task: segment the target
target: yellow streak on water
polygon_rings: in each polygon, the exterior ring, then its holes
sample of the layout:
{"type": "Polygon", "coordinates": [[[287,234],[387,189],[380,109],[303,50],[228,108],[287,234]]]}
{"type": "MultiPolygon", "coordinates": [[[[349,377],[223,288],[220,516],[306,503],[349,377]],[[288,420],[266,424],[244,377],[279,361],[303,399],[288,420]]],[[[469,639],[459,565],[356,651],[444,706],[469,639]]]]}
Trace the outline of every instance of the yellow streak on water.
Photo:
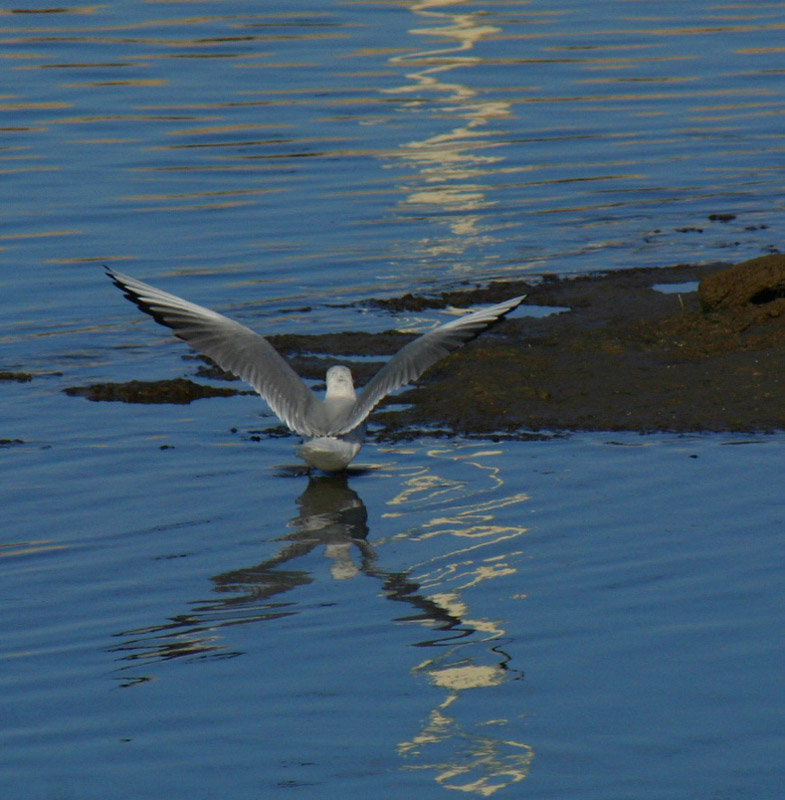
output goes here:
{"type": "Polygon", "coordinates": [[[16,557],[31,554],[64,549],[68,549],[68,545],[59,545],[51,544],[51,540],[32,540],[28,542],[11,543],[0,545],[0,558],[16,557]]]}

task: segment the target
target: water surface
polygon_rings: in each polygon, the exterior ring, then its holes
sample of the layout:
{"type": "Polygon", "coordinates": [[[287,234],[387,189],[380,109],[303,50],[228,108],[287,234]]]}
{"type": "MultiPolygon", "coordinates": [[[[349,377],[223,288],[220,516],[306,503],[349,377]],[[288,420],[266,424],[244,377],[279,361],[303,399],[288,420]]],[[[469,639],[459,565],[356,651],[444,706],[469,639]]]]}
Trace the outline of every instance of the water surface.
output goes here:
{"type": "Polygon", "coordinates": [[[210,0],[5,9],[0,15],[4,83],[0,93],[0,371],[29,373],[31,381],[2,380],[0,586],[0,796],[13,800],[191,797],[519,797],[548,798],[779,797],[783,780],[781,648],[783,437],[585,435],[530,442],[424,441],[394,447],[371,441],[347,480],[290,477],[293,439],[268,435],[277,422],[255,397],[204,400],[185,407],[93,403],[61,393],[67,385],[191,375],[196,367],[184,347],[126,303],[102,275],[103,262],[230,314],[262,332],[421,329],[445,318],[441,313],[391,315],[366,305],[368,298],[440,290],[507,277],[746,258],[779,249],[782,237],[783,4],[460,2],[286,4],[210,0]]]}
{"type": "Polygon", "coordinates": [[[21,470],[4,472],[18,500],[6,523],[17,534],[3,549],[4,615],[2,768],[4,797],[91,797],[272,796],[295,787],[305,797],[415,794],[430,797],[455,789],[471,794],[549,797],[777,796],[783,775],[781,761],[782,516],[778,489],[758,477],[782,469],[782,438],[584,436],[552,441],[502,444],[425,441],[411,447],[377,448],[372,468],[346,478],[284,479],[275,467],[289,456],[287,441],[242,442],[210,429],[210,400],[192,420],[168,418],[170,450],[144,431],[149,423],[139,414],[100,444],[75,434],[54,468],[50,449],[15,449],[21,470]]]}

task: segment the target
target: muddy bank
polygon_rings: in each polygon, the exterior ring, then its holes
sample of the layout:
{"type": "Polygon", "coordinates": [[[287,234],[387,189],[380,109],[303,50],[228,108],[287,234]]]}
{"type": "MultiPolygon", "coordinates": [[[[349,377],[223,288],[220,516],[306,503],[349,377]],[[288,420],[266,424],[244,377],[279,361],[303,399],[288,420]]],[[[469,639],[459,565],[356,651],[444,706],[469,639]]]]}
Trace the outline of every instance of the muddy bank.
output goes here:
{"type": "MultiPolygon", "coordinates": [[[[527,293],[526,304],[562,307],[570,310],[542,318],[511,318],[427,371],[416,386],[389,400],[396,410],[380,407],[373,416],[379,438],[400,439],[426,431],[468,435],[521,435],[534,431],[592,430],[665,431],[768,431],[785,427],[785,256],[769,255],[729,269],[727,264],[629,270],[571,279],[543,278],[535,282],[508,282],[431,297],[408,296],[374,303],[395,310],[494,303],[520,293],[527,293]],[[652,287],[670,284],[673,291],[660,291],[652,287]]],[[[395,332],[376,335],[352,332],[319,336],[272,336],[268,338],[304,377],[322,379],[325,367],[337,360],[350,366],[361,386],[382,364],[366,357],[391,355],[413,337],[395,332]],[[349,353],[365,357],[354,363],[349,353]]],[[[102,399],[142,402],[183,402],[148,389],[141,400],[123,396],[122,384],[106,384],[91,396],[82,386],[67,391],[102,399]],[[107,387],[118,387],[115,397],[107,387]]]]}
{"type": "MultiPolygon", "coordinates": [[[[490,335],[478,338],[466,352],[434,366],[421,384],[398,398],[413,405],[396,415],[378,414],[386,435],[396,436],[402,427],[412,428],[434,422],[455,433],[481,433],[552,430],[703,431],[769,431],[785,427],[785,256],[771,255],[728,269],[726,265],[691,266],[627,271],[570,280],[547,280],[526,290],[528,303],[568,307],[570,311],[542,319],[509,319],[490,335]],[[699,282],[702,291],[657,291],[655,285],[699,282]]],[[[496,302],[506,294],[524,290],[520,284],[483,292],[483,301],[496,302]]]]}

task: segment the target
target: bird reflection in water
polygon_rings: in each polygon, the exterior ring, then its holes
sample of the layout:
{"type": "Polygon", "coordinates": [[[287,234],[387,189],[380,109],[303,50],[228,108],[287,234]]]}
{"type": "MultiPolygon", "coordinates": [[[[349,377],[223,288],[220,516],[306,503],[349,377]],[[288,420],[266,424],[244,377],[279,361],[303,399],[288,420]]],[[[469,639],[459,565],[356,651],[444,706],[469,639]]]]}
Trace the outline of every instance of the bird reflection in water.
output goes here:
{"type": "Polygon", "coordinates": [[[394,623],[419,625],[428,631],[426,639],[411,644],[430,653],[411,671],[427,677],[429,683],[444,693],[410,739],[397,745],[403,769],[429,772],[440,787],[486,797],[527,777],[534,754],[531,746],[514,740],[505,730],[509,720],[462,721],[459,699],[464,695],[522,677],[522,673],[512,667],[503,646],[505,633],[498,623],[474,619],[460,597],[441,588],[440,592],[424,591],[423,584],[405,572],[382,569],[368,540],[368,512],[358,493],[349,487],[347,474],[313,476],[297,501],[298,511],[289,523],[290,531],[275,541],[282,545],[276,554],[257,565],[222,573],[211,578],[217,598],[193,603],[192,611],[172,617],[164,623],[117,634],[122,643],[110,649],[122,660],[122,687],[152,681],[152,675],[139,675],[140,668],[183,657],[187,660],[224,659],[242,655],[242,651],[228,649],[222,629],[234,625],[278,619],[298,612],[296,601],[284,600],[286,593],[319,579],[311,570],[293,568],[293,562],[323,547],[332,580],[346,580],[362,574],[379,581],[382,594],[390,601],[403,604],[405,611],[392,617],[394,623]]]}
{"type": "MultiPolygon", "coordinates": [[[[306,569],[285,569],[289,563],[307,555],[317,548],[324,547],[325,556],[331,560],[330,572],[334,580],[347,580],[362,572],[371,573],[375,554],[368,542],[367,508],[359,496],[348,484],[348,473],[310,476],[308,485],[297,501],[299,511],[289,524],[293,530],[275,541],[285,543],[274,556],[254,566],[236,569],[213,577],[214,591],[222,597],[195,603],[191,612],[171,617],[166,623],[116,634],[126,641],[110,650],[121,654],[121,660],[133,662],[121,670],[126,671],[142,663],[163,661],[179,658],[229,658],[242,654],[237,651],[229,651],[222,642],[217,630],[227,625],[276,619],[296,613],[292,603],[276,597],[313,581],[312,572],[306,569]]],[[[139,676],[123,682],[126,686],[147,681],[151,678],[139,676]]]]}
{"type": "Polygon", "coordinates": [[[368,543],[367,509],[358,494],[348,486],[347,473],[311,476],[307,487],[297,500],[299,511],[289,524],[293,531],[275,541],[286,543],[275,556],[254,567],[235,570],[213,577],[215,592],[232,593],[234,597],[221,601],[227,605],[240,605],[260,599],[269,598],[312,580],[309,572],[285,570],[280,568],[289,562],[307,555],[320,546],[325,548],[324,554],[331,561],[330,572],[334,580],[345,580],[353,577],[361,571],[367,571],[376,554],[368,543]]]}

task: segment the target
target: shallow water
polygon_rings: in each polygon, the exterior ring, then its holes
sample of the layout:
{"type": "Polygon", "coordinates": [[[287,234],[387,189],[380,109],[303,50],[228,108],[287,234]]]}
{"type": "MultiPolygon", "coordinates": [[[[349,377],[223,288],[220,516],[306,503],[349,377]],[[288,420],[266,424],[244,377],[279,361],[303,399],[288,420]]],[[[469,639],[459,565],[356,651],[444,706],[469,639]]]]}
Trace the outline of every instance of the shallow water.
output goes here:
{"type": "Polygon", "coordinates": [[[363,305],[368,298],[522,275],[747,258],[776,249],[782,239],[782,4],[501,3],[281,4],[209,2],[134,2],[0,12],[4,75],[0,195],[0,370],[32,373],[31,382],[2,381],[0,587],[0,796],[11,800],[125,797],[433,797],[451,794],[546,798],[779,797],[783,776],[782,604],[782,437],[585,435],[531,442],[423,441],[402,447],[369,441],[347,481],[291,476],[293,439],[268,435],[277,422],[255,397],[203,400],[186,407],[93,403],[61,393],[67,385],[192,375],[187,349],[125,302],[101,273],[104,262],[228,313],[262,332],[421,329],[444,315],[390,315],[363,305]]]}

